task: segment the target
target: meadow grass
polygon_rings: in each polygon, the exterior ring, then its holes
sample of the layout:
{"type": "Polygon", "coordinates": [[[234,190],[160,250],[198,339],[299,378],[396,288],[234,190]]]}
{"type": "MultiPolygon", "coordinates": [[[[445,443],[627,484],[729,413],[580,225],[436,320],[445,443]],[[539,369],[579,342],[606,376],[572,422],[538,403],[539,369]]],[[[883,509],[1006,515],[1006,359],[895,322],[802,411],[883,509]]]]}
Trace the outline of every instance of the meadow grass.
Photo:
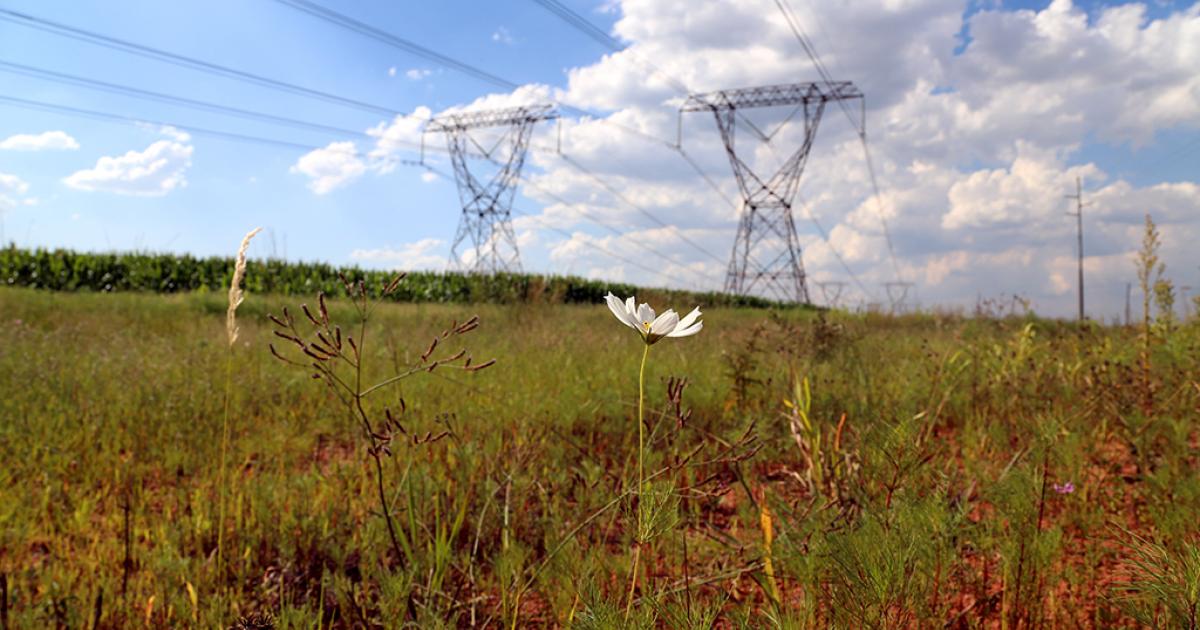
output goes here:
{"type": "MultiPolygon", "coordinates": [[[[917,315],[899,318],[747,309],[705,309],[703,333],[680,342],[656,344],[646,375],[645,475],[667,527],[640,551],[641,575],[630,598],[638,460],[637,402],[640,343],[602,305],[381,305],[369,321],[367,381],[381,380],[413,363],[449,320],[481,319],[468,344],[474,357],[499,359],[484,372],[434,371],[382,391],[377,404],[400,410],[408,435],[448,435],[431,443],[396,440],[384,461],[387,493],[403,546],[398,558],[381,515],[369,445],[345,407],[302,370],[288,369],[269,354],[272,314],[297,300],[253,294],[238,310],[239,339],[232,355],[226,341],[224,295],[67,294],[0,289],[0,562],[4,615],[10,627],[367,627],[1075,627],[1195,626],[1200,597],[1196,550],[1200,505],[1197,361],[1200,332],[1190,324],[1154,333],[1147,361],[1137,331],[1036,320],[917,315]],[[234,373],[224,479],[221,462],[226,361],[234,373]]],[[[333,320],[354,321],[352,304],[338,299],[328,305],[333,320]]]]}

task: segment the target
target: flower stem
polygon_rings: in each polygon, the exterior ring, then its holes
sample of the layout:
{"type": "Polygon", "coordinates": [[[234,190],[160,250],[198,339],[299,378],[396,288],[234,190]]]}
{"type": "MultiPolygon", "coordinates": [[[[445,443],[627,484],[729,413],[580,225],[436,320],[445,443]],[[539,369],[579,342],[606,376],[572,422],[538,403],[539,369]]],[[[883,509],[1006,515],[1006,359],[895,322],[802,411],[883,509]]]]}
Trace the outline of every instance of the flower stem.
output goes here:
{"type": "Polygon", "coordinates": [[[643,490],[644,474],[644,377],[648,354],[651,345],[646,343],[639,372],[638,426],[639,432],[638,471],[638,486],[637,488],[639,500],[639,536],[641,528],[641,512],[640,508],[641,494],[643,490]]]}
{"type": "Polygon", "coordinates": [[[640,554],[641,540],[644,530],[642,500],[644,480],[644,376],[650,346],[647,342],[644,347],[639,373],[638,422],[638,482],[636,494],[638,499],[637,506],[637,527],[634,538],[634,560],[630,577],[629,594],[625,614],[625,620],[628,621],[632,606],[634,592],[636,587],[640,554]]]}

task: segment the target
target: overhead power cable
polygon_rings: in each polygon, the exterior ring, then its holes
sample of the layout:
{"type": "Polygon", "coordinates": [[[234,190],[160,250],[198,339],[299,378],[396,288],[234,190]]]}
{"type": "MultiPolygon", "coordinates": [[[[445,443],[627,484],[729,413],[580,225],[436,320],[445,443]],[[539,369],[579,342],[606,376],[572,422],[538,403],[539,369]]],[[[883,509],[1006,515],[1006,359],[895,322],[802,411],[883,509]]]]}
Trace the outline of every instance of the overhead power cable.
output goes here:
{"type": "MultiPolygon", "coordinates": [[[[669,282],[675,282],[679,280],[678,276],[669,274],[660,268],[653,268],[628,257],[621,255],[594,241],[586,239],[576,241],[599,252],[604,255],[646,272],[663,278],[669,282]]],[[[577,235],[561,228],[550,224],[545,218],[515,207],[512,212],[540,224],[542,228],[559,234],[569,239],[574,239],[577,235]]],[[[425,165],[426,170],[448,181],[454,182],[454,177],[435,167],[425,165]]],[[[693,288],[701,290],[708,290],[692,281],[693,288]]],[[[618,236],[624,236],[624,233],[617,232],[618,236]]]]}
{"type": "Polygon", "coordinates": [[[369,103],[273,79],[213,63],[116,38],[16,11],[0,7],[0,20],[6,21],[61,36],[207,73],[281,91],[388,116],[411,116],[393,108],[369,103]]]}
{"type": "MultiPolygon", "coordinates": [[[[367,133],[289,118],[266,113],[229,107],[220,104],[181,97],[118,84],[109,83],[20,64],[16,64],[0,60],[0,70],[12,72],[27,76],[159,102],[164,102],[197,109],[257,120],[372,140],[379,139],[367,133]]],[[[192,130],[201,135],[209,135],[229,139],[262,143],[291,148],[312,150],[318,148],[298,143],[268,139],[174,123],[157,123],[168,124],[177,128],[192,130]]],[[[16,98],[20,105],[74,114],[86,114],[90,117],[121,122],[132,122],[141,120],[131,117],[16,98]]],[[[675,265],[676,261],[645,245],[628,239],[635,244],[675,265]]],[[[606,228],[620,236],[625,234],[596,218],[581,212],[593,222],[606,228]]],[[[392,140],[393,143],[419,148],[419,143],[392,140]]],[[[488,159],[486,155],[470,153],[467,156],[479,159],[488,159]]],[[[401,160],[402,163],[416,166],[417,162],[401,160]]],[[[445,152],[432,147],[424,147],[429,151],[445,152]]]]}
{"type": "Polygon", "coordinates": [[[69,85],[74,85],[147,100],[166,103],[266,122],[323,132],[352,136],[371,137],[363,132],[254,111],[237,108],[215,103],[166,94],[49,70],[0,60],[0,71],[8,72],[69,85]]]}
{"type": "MultiPolygon", "coordinates": [[[[889,228],[883,208],[882,196],[868,143],[865,118],[865,95],[861,101],[861,120],[857,121],[843,102],[839,100],[838,104],[858,134],[863,150],[876,204],[876,208],[895,277],[902,280],[902,274],[899,266],[889,228]]],[[[833,79],[822,63],[815,47],[802,28],[785,0],[774,0],[792,32],[812,62],[821,78],[828,85],[833,85],[833,79]]]]}
{"type": "Polygon", "coordinates": [[[277,0],[275,1],[297,10],[397,48],[441,65],[503,88],[511,90],[518,88],[518,84],[513,83],[472,65],[464,63],[406,39],[397,36],[307,0],[277,0]]]}
{"type": "MultiPolygon", "coordinates": [[[[602,29],[557,0],[532,0],[571,26],[613,51],[628,54],[647,67],[662,76],[677,90],[690,94],[693,90],[683,82],[667,73],[645,58],[634,54],[602,29]]],[[[830,240],[827,233],[811,211],[806,206],[806,214],[823,237],[835,257],[860,289],[866,294],[870,293],[850,268],[830,240]]],[[[778,132],[799,110],[799,106],[770,134],[766,134],[755,125],[741,112],[734,113],[744,126],[766,143],[769,150],[771,140],[778,132]]],[[[676,149],[695,171],[703,177],[710,187],[733,207],[738,207],[683,149],[677,145],[676,149]]],[[[802,40],[802,44],[814,60],[814,65],[819,65],[815,50],[802,40]]],[[[831,77],[822,69],[822,75],[827,84],[831,83],[831,77]]],[[[627,202],[624,198],[602,182],[603,187],[627,202]]],[[[716,255],[704,250],[709,257],[722,262],[716,255]]],[[[581,169],[577,162],[568,160],[569,164],[581,169]]],[[[840,99],[838,103],[844,110],[846,106],[840,99]]],[[[798,28],[793,25],[793,33],[798,28]]]]}
{"type": "MultiPolygon", "coordinates": [[[[219,130],[193,125],[123,115],[95,110],[33,100],[0,94],[0,102],[22,108],[52,112],[66,115],[134,125],[147,125],[179,129],[193,134],[209,136],[228,140],[311,151],[323,148],[313,145],[219,130]]],[[[420,162],[413,160],[397,160],[398,163],[411,166],[423,166],[420,162]]],[[[345,151],[349,155],[361,156],[358,152],[345,151]]]]}
{"type": "MultiPolygon", "coordinates": [[[[274,0],[280,4],[295,9],[327,22],[375,40],[392,46],[504,88],[514,90],[519,87],[517,83],[504,79],[470,64],[452,58],[415,43],[362,22],[307,0],[274,0]]],[[[654,137],[640,130],[604,119],[598,118],[598,122],[610,124],[660,144],[673,151],[677,148],[671,143],[654,137]]],[[[582,116],[592,116],[591,113],[573,106],[558,102],[560,108],[572,111],[582,116]]],[[[712,254],[681,234],[681,239],[711,257],[712,254]]],[[[653,217],[648,211],[638,207],[640,213],[653,217]]],[[[664,222],[654,217],[656,223],[666,226],[664,222]]],[[[605,184],[606,189],[613,190],[605,184]]]]}
{"type": "MultiPolygon", "coordinates": [[[[322,148],[317,146],[277,139],[230,132],[187,124],[133,117],[101,111],[21,98],[0,94],[0,103],[22,108],[56,113],[69,116],[99,120],[124,124],[170,127],[192,133],[237,142],[309,151],[322,148]]],[[[679,280],[677,278],[628,258],[615,253],[594,242],[585,240],[582,243],[618,260],[643,270],[671,280],[679,280]]],[[[398,164],[421,168],[451,181],[453,177],[428,164],[412,160],[396,160],[398,164]]],[[[546,224],[546,228],[572,238],[571,233],[546,224]]],[[[363,157],[358,151],[344,151],[348,156],[363,157]]],[[[525,212],[519,212],[537,221],[538,217],[525,212]]]]}
{"type": "Polygon", "coordinates": [[[667,223],[630,200],[618,190],[602,180],[573,159],[565,155],[560,155],[561,159],[579,172],[590,178],[617,199],[626,205],[634,209],[661,227],[675,232],[679,239],[723,265],[725,261],[685,235],[677,226],[667,223]]]}

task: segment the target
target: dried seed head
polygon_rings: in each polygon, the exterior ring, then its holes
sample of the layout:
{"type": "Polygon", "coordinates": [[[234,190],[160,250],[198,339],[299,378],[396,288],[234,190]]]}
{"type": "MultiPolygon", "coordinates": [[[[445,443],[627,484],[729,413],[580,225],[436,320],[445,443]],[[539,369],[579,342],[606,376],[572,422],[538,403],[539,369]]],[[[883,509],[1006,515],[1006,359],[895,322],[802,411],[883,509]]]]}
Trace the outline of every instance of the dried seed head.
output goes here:
{"type": "Polygon", "coordinates": [[[288,328],[287,324],[282,320],[277,317],[273,314],[269,314],[268,316],[271,321],[276,325],[282,328],[288,328]]]}
{"type": "Polygon", "coordinates": [[[229,289],[226,328],[228,344],[231,349],[237,340],[239,330],[236,324],[236,311],[244,299],[244,294],[240,286],[244,277],[246,268],[246,252],[253,237],[260,232],[263,228],[255,228],[245,235],[238,250],[233,275],[229,289]]]}
{"type": "Polygon", "coordinates": [[[269,344],[269,348],[272,355],[279,360],[283,362],[287,363],[291,365],[303,365],[285,357],[275,348],[273,344],[269,344]]]}
{"type": "Polygon", "coordinates": [[[302,304],[302,311],[312,324],[313,326],[317,327],[321,326],[320,322],[314,317],[306,304],[302,304]]]}
{"type": "Polygon", "coordinates": [[[473,366],[467,367],[468,370],[473,371],[477,371],[482,370],[491,366],[496,363],[496,359],[492,359],[483,363],[473,366]]]}
{"type": "Polygon", "coordinates": [[[471,319],[458,326],[453,330],[457,334],[463,334],[472,330],[479,326],[479,317],[474,315],[471,319]]]}
{"type": "Polygon", "coordinates": [[[406,272],[401,272],[396,275],[394,279],[389,282],[386,286],[383,292],[384,295],[389,295],[395,291],[401,281],[406,276],[406,272]]]}
{"type": "Polygon", "coordinates": [[[429,357],[435,350],[439,342],[439,338],[435,337],[426,351],[422,354],[421,359],[422,362],[426,361],[429,357]]]}
{"type": "Polygon", "coordinates": [[[325,300],[325,296],[323,292],[319,292],[318,295],[319,308],[323,324],[328,326],[330,320],[325,300]]]}
{"type": "Polygon", "coordinates": [[[271,332],[281,338],[292,342],[299,347],[303,349],[305,345],[301,340],[295,337],[281,331],[276,330],[271,332]]]}

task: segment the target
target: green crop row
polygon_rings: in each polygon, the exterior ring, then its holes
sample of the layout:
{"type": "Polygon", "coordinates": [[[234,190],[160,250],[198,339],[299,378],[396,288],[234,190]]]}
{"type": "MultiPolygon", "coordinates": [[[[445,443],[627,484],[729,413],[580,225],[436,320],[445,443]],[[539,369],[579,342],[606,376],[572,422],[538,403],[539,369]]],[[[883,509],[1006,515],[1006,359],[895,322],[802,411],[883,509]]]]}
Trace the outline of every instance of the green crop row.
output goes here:
{"type": "MultiPolygon", "coordinates": [[[[226,290],[233,272],[234,258],[151,253],[89,253],[60,249],[25,249],[12,246],[0,250],[0,284],[58,291],[139,292],[167,293],[226,290]]],[[[597,303],[609,292],[622,296],[646,292],[633,285],[565,276],[507,273],[493,275],[422,271],[410,272],[391,297],[398,302],[468,303],[597,303]]],[[[320,291],[332,296],[345,294],[341,277],[362,281],[376,293],[393,278],[395,272],[336,266],[318,262],[294,262],[270,259],[249,261],[244,288],[250,292],[289,295],[311,295],[320,291]]],[[[673,303],[718,306],[770,307],[776,303],[758,297],[655,289],[652,293],[673,303]]]]}

